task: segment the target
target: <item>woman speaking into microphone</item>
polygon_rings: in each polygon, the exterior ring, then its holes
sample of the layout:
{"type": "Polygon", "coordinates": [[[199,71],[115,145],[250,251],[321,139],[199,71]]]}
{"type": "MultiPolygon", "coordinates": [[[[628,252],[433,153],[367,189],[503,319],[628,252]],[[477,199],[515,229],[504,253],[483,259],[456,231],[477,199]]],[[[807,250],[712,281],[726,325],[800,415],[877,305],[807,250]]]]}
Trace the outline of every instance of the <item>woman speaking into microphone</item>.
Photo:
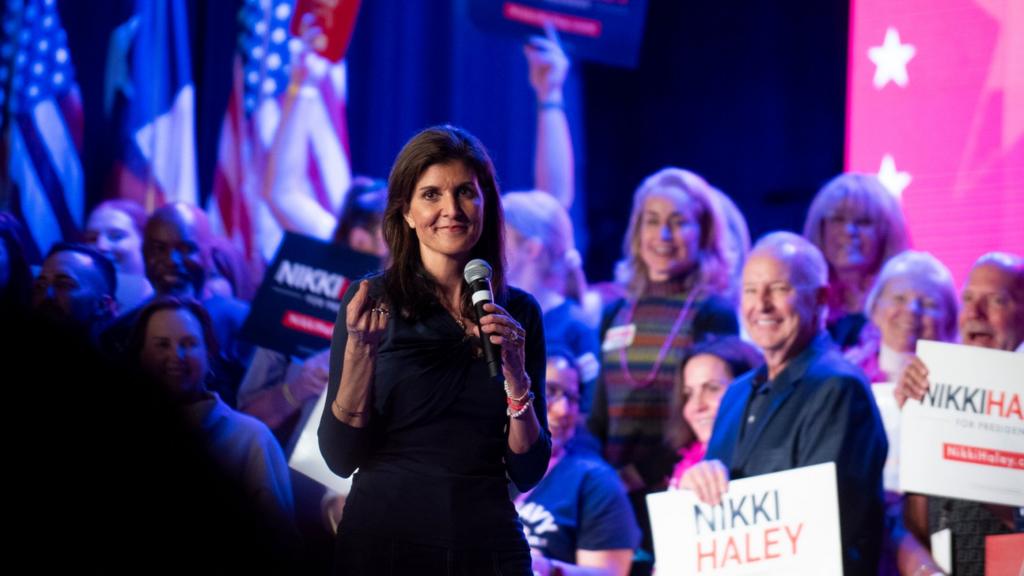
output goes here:
{"type": "Polygon", "coordinates": [[[327,402],[319,429],[320,450],[331,469],[345,478],[357,470],[338,530],[335,564],[338,574],[531,574],[530,552],[507,488],[510,479],[521,492],[532,488],[545,473],[551,449],[544,400],[545,353],[540,308],[529,294],[506,286],[503,264],[503,215],[493,165],[480,141],[460,128],[443,126],[427,129],[413,137],[400,152],[390,173],[383,229],[393,260],[382,274],[353,285],[344,296],[332,342],[327,402]],[[486,315],[477,319],[470,288],[463,279],[464,266],[475,258],[491,265],[493,302],[482,307],[486,315]],[[480,338],[488,338],[500,356],[500,376],[491,378],[480,338]]]}

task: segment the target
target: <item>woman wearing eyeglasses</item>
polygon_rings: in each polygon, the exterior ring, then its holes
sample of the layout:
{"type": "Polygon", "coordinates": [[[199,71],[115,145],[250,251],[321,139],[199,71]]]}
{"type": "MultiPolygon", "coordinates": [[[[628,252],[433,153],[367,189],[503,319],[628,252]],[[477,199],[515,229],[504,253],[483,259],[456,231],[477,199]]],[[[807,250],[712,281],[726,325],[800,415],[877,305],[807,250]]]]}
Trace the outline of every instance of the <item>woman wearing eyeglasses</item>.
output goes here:
{"type": "Polygon", "coordinates": [[[552,454],[547,473],[535,489],[518,497],[516,503],[533,555],[533,572],[541,576],[556,575],[612,575],[623,576],[629,572],[635,548],[640,541],[640,532],[624,489],[615,471],[584,442],[575,442],[580,405],[580,373],[572,353],[567,350],[553,349],[548,352],[546,370],[547,418],[551,433],[552,454]]]}

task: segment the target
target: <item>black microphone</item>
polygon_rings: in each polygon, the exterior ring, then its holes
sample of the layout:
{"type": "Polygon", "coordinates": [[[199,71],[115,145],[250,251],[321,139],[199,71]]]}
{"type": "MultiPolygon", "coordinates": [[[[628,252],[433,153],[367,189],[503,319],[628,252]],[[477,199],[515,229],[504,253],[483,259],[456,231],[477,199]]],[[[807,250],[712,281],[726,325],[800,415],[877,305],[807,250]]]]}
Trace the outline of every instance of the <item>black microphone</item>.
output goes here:
{"type": "MultiPolygon", "coordinates": [[[[490,281],[493,272],[491,267],[484,259],[474,259],[466,264],[464,271],[464,277],[471,291],[474,308],[478,325],[481,318],[489,313],[483,309],[485,304],[494,302],[490,281]]],[[[481,340],[485,358],[487,362],[491,378],[496,379],[501,373],[501,360],[500,353],[491,341],[489,336],[481,331],[481,340]]]]}

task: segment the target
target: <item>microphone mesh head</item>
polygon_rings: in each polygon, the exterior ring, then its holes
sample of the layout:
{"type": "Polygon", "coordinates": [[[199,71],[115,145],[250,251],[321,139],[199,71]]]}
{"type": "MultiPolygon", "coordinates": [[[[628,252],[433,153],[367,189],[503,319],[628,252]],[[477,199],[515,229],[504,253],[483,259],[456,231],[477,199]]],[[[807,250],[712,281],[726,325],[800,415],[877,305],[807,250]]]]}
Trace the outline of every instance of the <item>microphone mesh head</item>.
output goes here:
{"type": "Polygon", "coordinates": [[[484,259],[474,259],[467,263],[464,270],[464,277],[467,283],[472,283],[475,281],[482,279],[490,280],[492,273],[492,268],[484,259]]]}

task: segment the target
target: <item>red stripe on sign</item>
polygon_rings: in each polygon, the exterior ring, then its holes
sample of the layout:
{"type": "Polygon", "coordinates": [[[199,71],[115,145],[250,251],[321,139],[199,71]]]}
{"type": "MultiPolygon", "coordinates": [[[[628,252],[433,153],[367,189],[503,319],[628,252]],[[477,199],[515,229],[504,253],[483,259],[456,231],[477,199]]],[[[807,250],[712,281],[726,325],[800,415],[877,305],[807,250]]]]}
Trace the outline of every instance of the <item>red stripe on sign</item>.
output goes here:
{"type": "Polygon", "coordinates": [[[1005,451],[957,444],[943,443],[943,458],[947,460],[965,462],[975,464],[1014,469],[1024,470],[1024,453],[1005,451]]]}
{"type": "Polygon", "coordinates": [[[576,35],[597,38],[601,36],[602,24],[599,20],[568,15],[560,13],[538,9],[513,2],[506,2],[503,6],[503,15],[506,19],[542,28],[546,22],[550,22],[558,31],[576,35]]]}
{"type": "Polygon", "coordinates": [[[334,325],[318,318],[292,311],[286,311],[282,319],[282,325],[287,328],[308,334],[321,337],[329,340],[331,339],[334,325]]]}

